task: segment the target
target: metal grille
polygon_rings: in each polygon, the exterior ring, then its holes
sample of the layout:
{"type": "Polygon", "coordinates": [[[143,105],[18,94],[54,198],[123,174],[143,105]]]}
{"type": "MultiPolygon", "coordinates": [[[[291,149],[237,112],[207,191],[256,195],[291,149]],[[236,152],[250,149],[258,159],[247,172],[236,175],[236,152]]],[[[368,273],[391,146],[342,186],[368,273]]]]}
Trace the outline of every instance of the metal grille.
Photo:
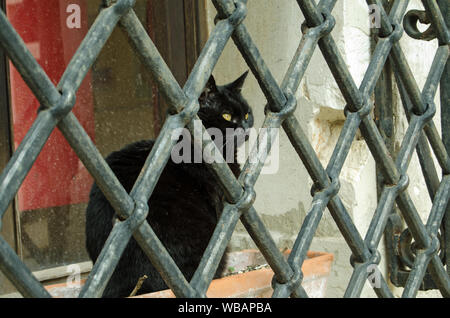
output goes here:
{"type": "MultiPolygon", "coordinates": [[[[204,297],[239,218],[273,270],[273,297],[308,297],[303,287],[301,267],[325,208],[329,210],[352,252],[351,265],[355,267],[344,297],[359,297],[370,268],[379,264],[381,256],[377,249],[395,204],[399,209],[417,246],[417,252],[403,292],[404,297],[415,297],[427,269],[444,297],[450,296],[450,280],[443,263],[437,254],[439,247],[438,233],[450,195],[450,159],[432,119],[435,113],[434,97],[449,56],[449,31],[437,1],[422,0],[431,26],[427,36],[440,42],[425,87],[420,91],[399,44],[403,29],[401,25],[409,0],[394,0],[390,11],[386,13],[380,0],[367,0],[368,5],[377,5],[381,13],[381,26],[373,56],[361,85],[357,87],[330,33],[336,23],[331,13],[337,0],[323,0],[316,5],[313,0],[297,0],[305,19],[301,42],[281,85],[276,82],[243,23],[246,16],[246,0],[211,0],[218,12],[215,26],[184,87],[180,87],[133,11],[134,0],[110,0],[96,19],[56,87],[51,82],[2,12],[0,16],[0,43],[42,106],[37,118],[0,176],[0,217],[4,214],[53,129],[57,126],[88,170],[123,221],[115,225],[81,292],[79,297],[97,297],[101,295],[132,234],[176,297],[204,297]],[[211,240],[191,281],[186,280],[146,220],[148,209],[147,202],[176,142],[170,138],[172,129],[186,127],[194,133],[193,119],[198,120],[198,99],[226,44],[231,37],[259,83],[269,103],[263,128],[283,128],[315,184],[312,191],[313,201],[287,261],[283,257],[253,206],[255,195],[253,188],[266,159],[255,162],[247,161],[240,177],[236,179],[226,163],[214,162],[208,165],[226,192],[226,203],[211,240]],[[162,129],[137,181],[129,194],[125,191],[71,111],[75,100],[75,93],[117,23],[128,35],[172,110],[162,129]],[[316,48],[320,49],[347,103],[345,111],[346,120],[333,154],[326,168],[322,165],[293,113],[296,107],[296,92],[316,48]],[[361,237],[339,195],[339,176],[358,127],[381,170],[383,184],[379,202],[365,237],[361,237]],[[394,67],[396,76],[412,106],[407,109],[409,125],[399,152],[395,157],[389,152],[372,115],[372,94],[388,57],[394,67]],[[408,179],[406,172],[414,151],[421,137],[427,138],[442,169],[443,176],[436,188],[427,223],[423,223],[407,191],[408,179]]],[[[0,269],[25,297],[50,297],[48,293],[5,241],[0,237],[0,269]]],[[[385,279],[381,277],[380,285],[373,289],[379,297],[393,297],[385,279]]],[[[195,143],[203,147],[216,147],[211,138],[195,143]]],[[[409,35],[419,32],[409,23],[409,35]]],[[[272,130],[260,130],[270,135],[272,130]]],[[[445,99],[442,107],[449,107],[445,99]]],[[[271,150],[269,141],[265,150],[271,150]]]]}

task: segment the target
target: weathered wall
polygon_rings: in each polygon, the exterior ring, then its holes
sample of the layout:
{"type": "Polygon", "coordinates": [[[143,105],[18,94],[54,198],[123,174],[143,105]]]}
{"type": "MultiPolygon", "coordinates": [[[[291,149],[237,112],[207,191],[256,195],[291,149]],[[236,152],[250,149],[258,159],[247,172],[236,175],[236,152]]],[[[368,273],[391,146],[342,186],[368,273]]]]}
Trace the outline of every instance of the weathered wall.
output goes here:
{"type": "MultiPolygon", "coordinates": [[[[285,134],[280,132],[280,165],[277,174],[262,175],[255,186],[257,197],[255,207],[272,234],[280,248],[291,247],[294,241],[311,203],[310,192],[312,181],[285,134]]],[[[319,50],[317,49],[297,93],[298,105],[296,115],[324,166],[327,165],[345,119],[343,112],[345,101],[319,50]]],[[[280,83],[296,50],[301,37],[301,24],[304,20],[296,1],[286,0],[248,0],[248,17],[244,22],[276,80],[280,83]]],[[[368,227],[377,203],[375,163],[362,137],[358,133],[342,171],[340,196],[363,238],[368,227]]],[[[332,33],[357,85],[361,83],[370,59],[370,35],[368,10],[365,0],[345,1],[339,0],[333,12],[337,23],[332,33]]],[[[328,211],[326,211],[313,241],[311,249],[335,253],[335,261],[327,292],[327,297],[342,297],[352,272],[349,262],[351,253],[328,211]]],[[[400,40],[420,87],[424,84],[437,44],[414,41],[405,37],[400,40]]],[[[248,68],[234,44],[230,41],[214,72],[217,82],[221,84],[233,80],[248,68]]],[[[432,204],[425,199],[427,193],[416,155],[408,172],[411,179],[410,191],[419,209],[425,216],[432,204]]],[[[243,92],[253,108],[256,118],[255,127],[260,127],[264,118],[263,111],[266,101],[254,77],[249,76],[243,92]]],[[[231,243],[233,249],[252,248],[254,244],[242,225],[239,223],[231,243]]],[[[397,127],[396,139],[398,146],[408,124],[399,103],[393,105],[397,127]]],[[[213,20],[217,12],[208,0],[206,7],[209,32],[214,26],[213,20]]],[[[366,285],[362,297],[376,296],[370,287],[366,285]]],[[[414,0],[409,8],[418,7],[419,1],[414,0]]],[[[383,261],[380,266],[386,276],[386,265],[383,261]]],[[[384,247],[380,245],[379,251],[384,255],[384,247]]],[[[402,289],[394,291],[399,296],[402,289]]],[[[425,295],[439,295],[433,292],[425,295]]]]}

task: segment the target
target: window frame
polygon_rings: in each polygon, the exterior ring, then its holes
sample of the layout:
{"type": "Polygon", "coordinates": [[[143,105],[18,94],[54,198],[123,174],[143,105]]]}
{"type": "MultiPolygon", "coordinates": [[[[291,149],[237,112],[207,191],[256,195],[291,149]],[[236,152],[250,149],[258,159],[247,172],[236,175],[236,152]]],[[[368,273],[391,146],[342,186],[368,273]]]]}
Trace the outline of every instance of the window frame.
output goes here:
{"type": "MultiPolygon", "coordinates": [[[[178,80],[183,86],[205,42],[206,30],[206,10],[203,1],[191,0],[174,0],[163,2],[152,0],[147,0],[152,7],[151,11],[147,12],[148,18],[152,20],[159,16],[176,16],[177,19],[168,18],[168,21],[178,21],[177,24],[162,24],[150,30],[151,36],[172,70],[178,74],[178,80]],[[184,52],[183,61],[179,60],[184,52]],[[182,41],[180,44],[180,39],[184,40],[184,48],[182,41]],[[183,34],[179,31],[183,29],[183,34]]],[[[9,75],[9,61],[0,47],[0,171],[2,171],[13,154],[13,134],[11,118],[11,109],[9,75]]],[[[15,198],[3,218],[0,233],[16,252],[22,260],[24,259],[22,247],[21,224],[15,198]]],[[[81,265],[83,274],[88,273],[92,267],[92,262],[81,261],[63,266],[57,265],[41,270],[33,271],[34,275],[42,282],[53,283],[71,274],[68,270],[70,265],[81,265]]],[[[167,108],[162,98],[157,97],[154,102],[159,103],[159,107],[153,107],[159,114],[154,117],[159,119],[162,126],[167,108]]],[[[0,295],[14,294],[16,290],[12,285],[0,289],[0,295]]],[[[6,12],[6,0],[0,0],[0,9],[6,12]]],[[[159,127],[155,127],[155,135],[159,133],[159,127]]]]}

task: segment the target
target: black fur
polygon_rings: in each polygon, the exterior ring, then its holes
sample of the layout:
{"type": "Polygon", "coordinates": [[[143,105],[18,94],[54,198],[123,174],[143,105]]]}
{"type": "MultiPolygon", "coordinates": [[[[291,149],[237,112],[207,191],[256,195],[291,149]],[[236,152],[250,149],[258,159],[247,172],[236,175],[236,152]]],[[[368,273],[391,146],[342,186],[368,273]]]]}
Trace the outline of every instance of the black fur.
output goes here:
{"type": "MultiPolygon", "coordinates": [[[[185,163],[175,164],[170,158],[149,200],[149,212],[147,220],[188,281],[192,278],[217,223],[217,214],[222,211],[223,192],[204,163],[185,163]]],[[[247,129],[253,126],[253,116],[250,108],[240,92],[247,73],[238,79],[229,85],[217,87],[212,76],[199,100],[201,109],[198,114],[206,128],[216,127],[225,133],[226,128],[242,128],[247,129]],[[233,121],[226,121],[222,116],[224,112],[232,115],[233,121]],[[250,115],[245,119],[246,114],[250,115]]],[[[168,288],[135,240],[131,238],[104,292],[103,297],[128,297],[142,275],[148,275],[138,294],[147,293],[168,288]]],[[[86,214],[86,246],[91,259],[95,262],[112,228],[115,212],[95,183],[92,188],[86,214]]],[[[126,190],[130,192],[154,143],[150,140],[137,142],[110,154],[106,161],[126,190]]],[[[240,169],[238,163],[228,163],[235,175],[239,175],[240,169]]],[[[221,275],[224,270],[224,260],[223,258],[216,273],[216,277],[221,275]]]]}

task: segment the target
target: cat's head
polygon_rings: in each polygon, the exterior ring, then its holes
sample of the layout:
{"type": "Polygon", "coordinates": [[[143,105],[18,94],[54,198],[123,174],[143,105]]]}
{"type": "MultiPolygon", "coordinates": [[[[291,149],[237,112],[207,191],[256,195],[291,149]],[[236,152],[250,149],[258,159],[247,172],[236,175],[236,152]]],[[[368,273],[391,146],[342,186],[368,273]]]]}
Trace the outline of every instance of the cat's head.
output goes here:
{"type": "Polygon", "coordinates": [[[217,86],[214,77],[211,75],[206,87],[201,95],[199,99],[200,108],[198,115],[202,121],[206,129],[213,128],[218,128],[226,137],[227,128],[233,128],[236,132],[243,131],[245,134],[245,141],[248,137],[249,129],[253,127],[254,120],[252,111],[247,102],[241,94],[243,85],[248,74],[248,70],[236,80],[228,84],[221,86],[217,86]]]}

